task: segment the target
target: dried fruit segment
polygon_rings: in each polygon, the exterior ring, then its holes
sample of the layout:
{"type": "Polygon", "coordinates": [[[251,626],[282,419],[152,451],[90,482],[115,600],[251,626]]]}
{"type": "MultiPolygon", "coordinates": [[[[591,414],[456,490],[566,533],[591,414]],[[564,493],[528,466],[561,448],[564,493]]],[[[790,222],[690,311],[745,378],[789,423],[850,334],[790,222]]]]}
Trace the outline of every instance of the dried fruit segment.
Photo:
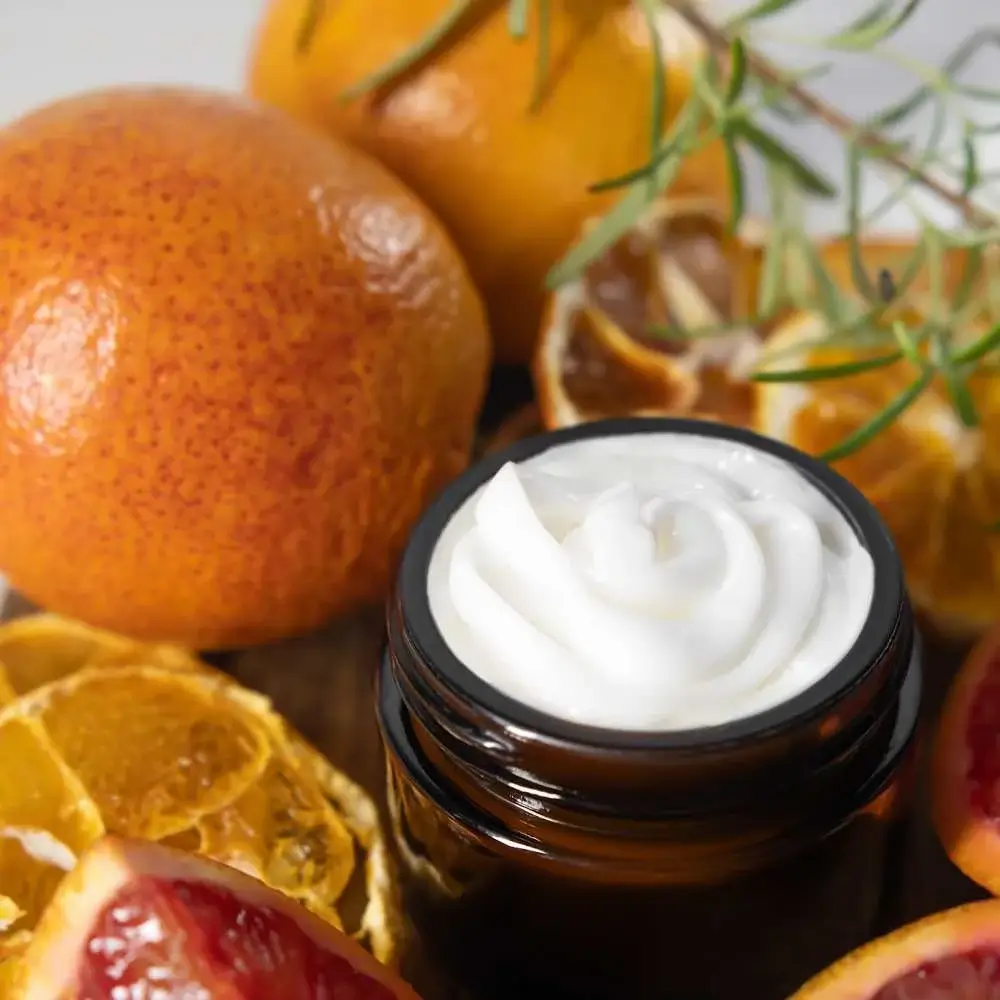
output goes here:
{"type": "MultiPolygon", "coordinates": [[[[993,527],[1000,516],[1000,381],[988,372],[971,376],[968,386],[981,426],[966,428],[956,415],[946,383],[938,376],[900,418],[859,449],[833,465],[874,503],[892,532],[906,568],[908,584],[916,604],[941,630],[961,635],[981,633],[995,620],[1000,602],[1000,535],[993,527]]],[[[806,382],[767,382],[758,387],[756,430],[818,455],[838,446],[872,420],[912,384],[919,373],[907,359],[847,377],[806,382]]],[[[827,332],[820,318],[801,313],[777,331],[767,344],[773,370],[845,365],[888,353],[885,343],[871,349],[816,344],[827,332]]]]}
{"type": "Polygon", "coordinates": [[[727,237],[720,204],[701,199],[665,199],[656,204],[639,224],[592,265],[583,279],[556,290],[547,305],[533,371],[543,424],[550,429],[601,418],[630,415],[695,415],[746,425],[752,412],[752,392],[746,376],[757,356],[760,332],[739,322],[753,314],[760,253],[752,243],[727,237]],[[731,327],[710,336],[711,328],[731,327]]]}
{"type": "Polygon", "coordinates": [[[8,679],[4,665],[0,661],[0,707],[8,704],[16,698],[16,692],[8,679]]]}
{"type": "Polygon", "coordinates": [[[339,922],[334,907],[350,879],[354,865],[354,842],[343,820],[323,795],[314,776],[298,766],[286,751],[277,746],[261,779],[232,804],[199,822],[200,853],[232,865],[297,899],[331,922],[339,922]]]}
{"type": "Polygon", "coordinates": [[[288,730],[288,746],[301,768],[313,774],[327,800],[335,806],[364,854],[365,882],[365,901],[353,935],[381,961],[391,965],[399,958],[398,949],[404,933],[401,924],[401,902],[390,855],[375,803],[365,791],[345,774],[332,766],[327,759],[297,734],[288,730]]]}
{"type": "Polygon", "coordinates": [[[398,898],[374,804],[366,793],[342,776],[288,727],[265,697],[248,690],[179,647],[143,645],[51,615],[38,615],[0,626],[0,644],[13,653],[20,685],[39,677],[56,679],[24,694],[8,690],[9,704],[0,706],[0,850],[0,998],[10,968],[5,951],[19,951],[76,857],[106,830],[147,837],[188,852],[206,854],[249,873],[302,902],[328,923],[340,927],[345,912],[358,938],[381,960],[392,961],[399,945],[398,898]],[[354,879],[356,857],[365,867],[354,879]]]}
{"type": "Polygon", "coordinates": [[[11,996],[18,973],[20,964],[20,959],[32,939],[32,935],[28,932],[17,932],[7,936],[0,935],[0,998],[6,1000],[11,996]]]}
{"type": "Polygon", "coordinates": [[[147,664],[180,669],[197,669],[198,661],[192,653],[177,646],[141,644],[122,636],[53,614],[35,614],[0,624],[0,705],[11,699],[11,695],[20,695],[68,676],[84,667],[115,664],[147,664]],[[7,698],[4,697],[4,679],[8,685],[7,698]]]}
{"type": "Polygon", "coordinates": [[[17,920],[24,915],[23,911],[13,900],[8,897],[0,895],[0,935],[6,933],[17,920]]]}
{"type": "Polygon", "coordinates": [[[65,764],[38,719],[14,716],[0,721],[0,845],[0,891],[22,911],[26,925],[32,926],[68,868],[72,867],[77,856],[105,832],[101,816],[78,778],[65,764]]]}
{"type": "Polygon", "coordinates": [[[22,698],[5,712],[30,712],[42,721],[66,763],[74,770],[93,799],[109,831],[155,840],[186,830],[204,816],[227,806],[263,775],[272,751],[266,728],[240,704],[226,695],[226,685],[212,676],[151,667],[119,667],[112,670],[92,667],[22,698]]]}

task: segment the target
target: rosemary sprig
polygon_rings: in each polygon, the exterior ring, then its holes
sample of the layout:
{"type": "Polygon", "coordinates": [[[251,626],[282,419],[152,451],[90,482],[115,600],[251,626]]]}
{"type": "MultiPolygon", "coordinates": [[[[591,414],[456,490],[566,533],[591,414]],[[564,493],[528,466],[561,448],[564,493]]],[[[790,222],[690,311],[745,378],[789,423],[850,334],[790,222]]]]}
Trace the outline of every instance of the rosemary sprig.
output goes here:
{"type": "MultiPolygon", "coordinates": [[[[341,100],[350,101],[391,82],[415,66],[431,54],[441,45],[446,42],[450,35],[475,4],[476,0],[452,0],[444,12],[421,39],[394,59],[346,89],[341,96],[341,100]]],[[[516,4],[518,0],[510,0],[510,4],[516,4]]]]}
{"type": "Polygon", "coordinates": [[[923,393],[930,385],[933,378],[933,371],[927,370],[918,377],[886,407],[836,446],[824,452],[820,457],[829,462],[841,460],[861,449],[895,422],[923,393]]]}
{"type": "MultiPolygon", "coordinates": [[[[964,83],[963,71],[984,47],[1000,47],[1000,31],[981,31],[956,49],[942,67],[923,66],[886,44],[918,11],[923,0],[877,0],[847,27],[810,43],[827,52],[861,52],[892,60],[915,75],[916,85],[909,94],[857,122],[822,100],[808,86],[828,69],[826,62],[791,73],[763,58],[752,45],[755,30],[802,0],[758,0],[724,23],[716,22],[696,0],[632,0],[649,25],[651,77],[648,159],[617,177],[593,178],[592,193],[619,191],[619,199],[553,267],[547,279],[551,288],[580,278],[588,266],[619,241],[671,184],[685,159],[713,142],[720,142],[728,168],[729,230],[735,233],[746,210],[745,153],[752,151],[766,163],[772,191],[771,231],[762,264],[758,294],[759,319],[775,317],[789,307],[818,312],[828,329],[821,343],[883,344],[883,349],[850,363],[779,369],[767,366],[752,377],[763,382],[805,382],[848,377],[902,362],[914,366],[914,381],[880,413],[825,456],[831,460],[846,457],[896,420],[938,379],[964,426],[975,427],[979,418],[968,384],[972,372],[1000,373],[1000,323],[969,345],[958,343],[955,334],[982,313],[984,294],[1000,319],[1000,290],[986,264],[986,247],[1000,240],[1000,220],[980,206],[978,194],[997,174],[982,170],[976,142],[1000,128],[973,120],[965,109],[970,100],[1000,103],[1000,91],[964,83]],[[839,194],[823,172],[761,124],[765,110],[791,119],[815,119],[843,137],[846,157],[846,241],[852,288],[839,288],[789,205],[839,194]],[[900,202],[909,205],[918,188],[958,213],[967,228],[951,232],[925,220],[912,252],[894,273],[870,273],[865,263],[865,238],[882,215],[900,202]],[[669,7],[703,38],[706,52],[693,73],[691,97],[673,121],[666,122],[666,74],[656,15],[669,7]],[[888,195],[872,210],[862,204],[863,177],[874,168],[894,178],[888,195]],[[933,112],[930,133],[922,144],[897,139],[898,132],[929,106],[933,112]],[[901,310],[917,280],[926,277],[929,290],[921,296],[931,304],[916,321],[901,310]],[[958,150],[943,148],[950,115],[962,123],[958,150]],[[954,282],[950,254],[964,254],[961,276],[954,282]]],[[[441,0],[442,14],[421,39],[372,74],[351,86],[343,96],[346,100],[388,85],[451,42],[476,0],[441,0]]],[[[499,9],[504,3],[512,45],[536,37],[537,65],[529,107],[536,110],[546,100],[551,0],[493,0],[499,9]]],[[[299,40],[301,50],[307,49],[325,12],[323,0],[309,0],[299,40]]],[[[705,337],[733,332],[734,324],[711,331],[651,330],[662,336],[705,337]]]]}

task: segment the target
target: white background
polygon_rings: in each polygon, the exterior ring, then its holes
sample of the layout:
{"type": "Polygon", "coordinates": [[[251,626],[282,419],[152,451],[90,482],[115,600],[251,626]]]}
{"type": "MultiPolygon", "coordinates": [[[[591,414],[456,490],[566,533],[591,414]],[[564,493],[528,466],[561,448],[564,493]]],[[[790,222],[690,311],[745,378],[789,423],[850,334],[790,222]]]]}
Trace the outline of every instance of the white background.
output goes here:
{"type": "MultiPolygon", "coordinates": [[[[118,82],[186,82],[229,88],[240,87],[247,50],[264,0],[0,0],[0,122],[51,99],[74,91],[118,82]]],[[[937,65],[964,37],[1000,22],[1000,10],[993,0],[925,0],[918,14],[892,43],[901,56],[937,65]]],[[[907,93],[913,78],[897,65],[876,62],[869,57],[839,56],[834,73],[814,86],[828,99],[855,116],[907,93]]],[[[868,7],[874,0],[809,0],[766,24],[770,35],[796,36],[821,34],[842,25],[868,7]]],[[[775,123],[799,149],[810,154],[831,175],[838,176],[844,153],[837,140],[822,128],[775,123]]],[[[809,65],[827,57],[798,44],[780,44],[770,41],[768,50],[790,64],[809,65]]],[[[989,66],[1000,66],[1000,48],[980,57],[969,78],[980,84],[1000,87],[1000,73],[989,66]]],[[[820,206],[811,218],[815,229],[837,229],[843,215],[836,206],[820,206]]],[[[1000,169],[1000,140],[982,146],[981,162],[1000,169]]],[[[703,0],[714,8],[735,10],[747,0],[703,0]]],[[[905,212],[890,219],[888,228],[899,230],[911,224],[912,216],[905,212]]],[[[981,113],[980,117],[1000,120],[1000,104],[981,113]]],[[[874,177],[867,182],[875,198],[882,183],[874,177]]],[[[759,189],[754,202],[762,205],[759,189]]]]}

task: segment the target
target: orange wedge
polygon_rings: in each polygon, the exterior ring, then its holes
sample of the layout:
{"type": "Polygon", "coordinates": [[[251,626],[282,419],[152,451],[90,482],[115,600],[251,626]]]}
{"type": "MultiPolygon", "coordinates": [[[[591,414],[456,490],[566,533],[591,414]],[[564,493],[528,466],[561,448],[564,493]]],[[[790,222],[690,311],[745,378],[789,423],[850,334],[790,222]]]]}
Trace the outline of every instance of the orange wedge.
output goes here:
{"type": "Polygon", "coordinates": [[[658,202],[631,232],[592,265],[582,279],[559,288],[547,301],[533,372],[542,423],[549,430],[604,417],[640,414],[706,416],[744,425],[751,416],[752,392],[745,379],[759,348],[759,332],[747,325],[715,336],[683,337],[752,316],[761,251],[750,233],[736,240],[726,235],[723,208],[712,200],[665,200],[658,202]],[[652,328],[668,328],[675,333],[669,337],[651,333],[652,328]]]}
{"type": "Polygon", "coordinates": [[[272,752],[266,727],[227,693],[228,685],[212,676],[147,666],[109,668],[90,667],[26,695],[0,713],[0,719],[28,715],[41,720],[61,755],[94,800],[109,832],[155,840],[183,831],[208,814],[230,805],[264,774],[272,752]]]}
{"type": "MultiPolygon", "coordinates": [[[[1000,607],[1000,534],[994,528],[1000,517],[1000,380],[992,374],[973,374],[968,384],[981,425],[970,430],[958,418],[940,377],[892,424],[861,449],[833,465],[861,489],[880,512],[894,536],[906,569],[909,588],[916,604],[939,630],[956,635],[977,634],[995,621],[1000,607]]],[[[913,382],[918,372],[910,362],[902,360],[888,366],[843,378],[791,383],[764,383],[757,386],[757,430],[819,455],[841,443],[869,421],[913,382]]],[[[852,347],[815,346],[827,333],[824,322],[816,315],[799,313],[777,330],[766,346],[771,369],[793,369],[850,363],[866,357],[866,352],[852,347]]],[[[886,354],[885,345],[867,350],[867,354],[886,354]]],[[[969,330],[970,341],[983,332],[969,330]]]]}
{"type": "Polygon", "coordinates": [[[342,933],[278,892],[229,867],[160,845],[108,837],[93,847],[64,882],[18,962],[11,1000],[108,1000],[178,998],[226,1000],[332,998],[418,1000],[411,988],[342,933]],[[124,954],[112,947],[123,941],[127,946],[124,954]]]}

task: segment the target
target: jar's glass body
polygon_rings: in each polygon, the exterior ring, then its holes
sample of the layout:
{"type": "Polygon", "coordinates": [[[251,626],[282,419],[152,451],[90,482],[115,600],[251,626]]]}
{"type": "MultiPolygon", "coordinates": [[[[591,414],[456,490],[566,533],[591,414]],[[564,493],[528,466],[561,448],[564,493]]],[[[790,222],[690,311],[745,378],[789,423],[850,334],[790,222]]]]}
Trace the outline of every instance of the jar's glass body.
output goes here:
{"type": "MultiPolygon", "coordinates": [[[[401,858],[405,906],[413,924],[419,973],[435,997],[454,987],[484,1000],[524,996],[591,1000],[627,997],[711,1000],[740,996],[752,1000],[780,1000],[823,967],[883,929],[889,922],[887,888],[897,879],[912,783],[919,674],[907,692],[882,782],[839,826],[787,856],[742,873],[729,871],[712,878],[711,866],[692,866],[690,880],[629,879],[627,883],[566,869],[526,827],[510,828],[456,796],[421,749],[385,667],[380,682],[380,718],[386,735],[390,808],[394,836],[401,858]]],[[[673,845],[664,841],[661,853],[669,858],[673,845]]]]}
{"type": "MultiPolygon", "coordinates": [[[[425,574],[435,539],[453,511],[506,457],[516,461],[546,446],[544,440],[521,444],[467,475],[442,497],[413,534],[389,614],[387,651],[379,677],[378,714],[387,753],[391,818],[403,869],[405,899],[425,968],[439,978],[482,1000],[520,996],[588,1000],[631,997],[679,1000],[781,1000],[812,974],[880,929],[891,868],[902,856],[903,817],[909,798],[921,683],[919,646],[894,550],[875,514],[851,488],[804,457],[737,431],[684,422],[633,420],[573,430],[577,436],[666,430],[731,436],[798,462],[847,514],[876,562],[876,593],[871,616],[851,656],[814,690],[756,719],[670,735],[605,733],[560,722],[516,704],[476,681],[451,655],[428,612],[425,574]]],[[[556,443],[570,436],[563,432],[545,437],[556,443]]]]}

